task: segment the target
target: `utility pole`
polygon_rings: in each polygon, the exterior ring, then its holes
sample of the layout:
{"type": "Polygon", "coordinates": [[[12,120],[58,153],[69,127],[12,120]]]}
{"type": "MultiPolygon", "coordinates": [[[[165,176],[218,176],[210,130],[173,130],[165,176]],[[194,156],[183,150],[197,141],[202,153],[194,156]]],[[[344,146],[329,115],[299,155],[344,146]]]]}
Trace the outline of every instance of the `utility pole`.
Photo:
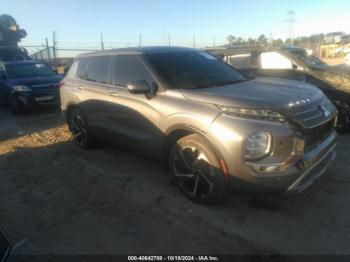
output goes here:
{"type": "Polygon", "coordinates": [[[104,51],[104,46],[103,35],[101,31],[100,35],[101,43],[100,41],[101,46],[101,50],[104,51]]]}
{"type": "Polygon", "coordinates": [[[52,43],[53,59],[55,60],[57,56],[56,53],[57,40],[56,39],[56,33],[54,30],[52,33],[52,43]]]}
{"type": "Polygon", "coordinates": [[[293,33],[293,29],[294,23],[297,21],[294,19],[295,11],[287,11],[288,17],[289,18],[284,21],[288,23],[288,35],[291,40],[291,45],[294,45],[293,33]]]}
{"type": "Polygon", "coordinates": [[[168,34],[168,45],[170,48],[171,45],[170,34],[168,34]]]}
{"type": "Polygon", "coordinates": [[[216,45],[216,40],[214,35],[213,40],[213,46],[215,49],[216,45]]]}
{"type": "Polygon", "coordinates": [[[139,47],[143,46],[142,45],[142,37],[140,32],[139,37],[139,47]]]}
{"type": "Polygon", "coordinates": [[[196,45],[195,34],[193,34],[193,48],[196,48],[196,45]]]}
{"type": "Polygon", "coordinates": [[[51,61],[50,50],[48,39],[46,37],[46,47],[47,51],[48,59],[49,64],[51,65],[51,61]]]}

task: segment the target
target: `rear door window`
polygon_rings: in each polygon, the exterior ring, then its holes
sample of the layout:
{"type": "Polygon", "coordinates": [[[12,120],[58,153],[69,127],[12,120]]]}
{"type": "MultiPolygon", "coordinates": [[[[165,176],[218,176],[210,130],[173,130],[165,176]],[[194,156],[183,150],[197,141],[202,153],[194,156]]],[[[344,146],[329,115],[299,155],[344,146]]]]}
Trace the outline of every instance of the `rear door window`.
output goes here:
{"type": "Polygon", "coordinates": [[[251,67],[250,66],[251,53],[247,53],[245,54],[241,54],[228,56],[226,59],[227,59],[228,63],[229,64],[238,69],[242,69],[251,67]]]}
{"type": "Polygon", "coordinates": [[[142,61],[140,57],[136,55],[119,55],[114,57],[113,66],[113,70],[112,74],[113,78],[113,84],[124,87],[129,83],[141,80],[145,80],[149,85],[153,84],[154,80],[151,74],[145,66],[142,61]]]}
{"type": "Polygon", "coordinates": [[[291,60],[290,60],[284,56],[277,52],[263,52],[265,53],[261,53],[260,59],[261,63],[261,68],[264,69],[293,69],[293,65],[291,60]]]}
{"type": "Polygon", "coordinates": [[[89,58],[80,58],[78,61],[78,63],[76,73],[77,77],[78,77],[85,80],[86,78],[86,70],[89,58]]]}
{"type": "Polygon", "coordinates": [[[110,65],[111,57],[109,56],[98,56],[96,57],[91,57],[87,66],[86,75],[86,80],[99,83],[105,84],[109,84],[111,83],[110,76],[110,65]]]}

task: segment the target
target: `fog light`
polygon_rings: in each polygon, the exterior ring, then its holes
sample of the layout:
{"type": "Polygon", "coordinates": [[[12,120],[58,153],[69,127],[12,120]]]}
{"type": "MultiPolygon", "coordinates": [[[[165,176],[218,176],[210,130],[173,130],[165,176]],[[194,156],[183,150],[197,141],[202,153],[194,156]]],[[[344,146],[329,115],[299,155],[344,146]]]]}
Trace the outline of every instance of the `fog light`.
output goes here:
{"type": "Polygon", "coordinates": [[[248,163],[248,166],[256,172],[259,173],[273,173],[282,172],[282,166],[280,165],[257,165],[253,163],[248,163]]]}
{"type": "Polygon", "coordinates": [[[273,166],[260,166],[259,169],[260,172],[269,173],[276,172],[280,172],[280,166],[274,165],[276,166],[271,165],[273,166]]]}
{"type": "Polygon", "coordinates": [[[267,132],[257,132],[248,136],[248,137],[245,144],[245,158],[248,160],[255,160],[260,158],[264,156],[270,152],[271,144],[271,135],[267,132]]]}
{"type": "Polygon", "coordinates": [[[18,100],[21,101],[24,106],[25,106],[29,104],[28,98],[24,96],[20,95],[18,95],[18,100]]]}

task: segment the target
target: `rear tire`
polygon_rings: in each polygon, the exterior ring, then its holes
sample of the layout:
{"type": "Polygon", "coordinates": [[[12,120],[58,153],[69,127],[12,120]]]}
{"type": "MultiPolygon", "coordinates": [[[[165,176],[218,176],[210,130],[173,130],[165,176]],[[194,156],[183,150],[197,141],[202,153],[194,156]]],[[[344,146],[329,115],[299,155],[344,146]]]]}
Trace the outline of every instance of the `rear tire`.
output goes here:
{"type": "Polygon", "coordinates": [[[172,147],[169,156],[169,165],[171,174],[174,181],[179,188],[185,195],[187,197],[193,201],[202,204],[212,204],[221,200],[224,196],[226,192],[225,179],[220,167],[219,161],[212,147],[208,141],[202,137],[196,134],[194,134],[182,138],[175,143],[172,147]]]}
{"type": "Polygon", "coordinates": [[[73,108],[68,114],[68,123],[69,129],[74,137],[74,141],[82,148],[87,149],[92,147],[94,143],[94,139],[92,135],[85,117],[83,115],[80,109],[78,108],[73,108]]]}

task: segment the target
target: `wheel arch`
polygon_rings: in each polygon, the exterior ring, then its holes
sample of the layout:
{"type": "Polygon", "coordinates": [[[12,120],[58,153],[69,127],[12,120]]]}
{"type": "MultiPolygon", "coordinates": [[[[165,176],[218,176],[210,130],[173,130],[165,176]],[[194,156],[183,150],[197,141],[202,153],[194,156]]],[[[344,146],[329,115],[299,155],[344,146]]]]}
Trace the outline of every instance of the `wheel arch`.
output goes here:
{"type": "Polygon", "coordinates": [[[195,127],[185,124],[178,124],[166,129],[168,130],[164,133],[166,134],[166,138],[163,150],[164,164],[165,162],[168,168],[168,161],[169,154],[171,147],[175,142],[184,137],[189,135],[196,134],[200,136],[206,140],[209,143],[213,150],[217,158],[220,163],[222,171],[223,171],[226,178],[227,178],[228,174],[228,170],[226,164],[226,163],[222,154],[218,149],[211,141],[205,132],[195,127]]]}
{"type": "Polygon", "coordinates": [[[74,102],[69,103],[66,107],[66,108],[63,112],[66,117],[67,118],[70,112],[75,108],[79,108],[78,104],[74,102]]]}

